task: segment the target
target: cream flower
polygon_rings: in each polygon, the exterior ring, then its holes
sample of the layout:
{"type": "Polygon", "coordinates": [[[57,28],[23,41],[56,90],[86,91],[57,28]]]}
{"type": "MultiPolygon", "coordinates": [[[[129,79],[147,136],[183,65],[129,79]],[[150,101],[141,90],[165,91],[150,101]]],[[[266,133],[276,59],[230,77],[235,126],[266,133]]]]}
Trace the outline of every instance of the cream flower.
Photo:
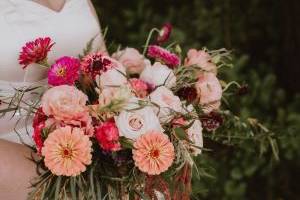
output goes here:
{"type": "Polygon", "coordinates": [[[133,48],[125,48],[124,50],[120,51],[117,52],[112,55],[112,57],[119,61],[121,63],[122,63],[128,73],[133,74],[140,74],[144,69],[147,63],[147,61],[142,54],[139,53],[139,51],[133,48]]]}
{"type": "Polygon", "coordinates": [[[111,87],[103,89],[102,91],[99,95],[99,107],[105,107],[110,105],[114,111],[118,111],[127,105],[127,104],[129,100],[132,96],[130,88],[127,86],[123,86],[119,87],[111,87]]]}
{"type": "Polygon", "coordinates": [[[201,149],[197,148],[198,147],[202,148],[203,146],[203,142],[202,129],[203,131],[202,125],[200,121],[201,120],[196,120],[192,123],[194,124],[187,130],[188,137],[190,141],[194,143],[192,144],[196,146],[196,147],[191,146],[191,150],[195,156],[201,154],[201,149]]]}
{"type": "Polygon", "coordinates": [[[125,67],[120,63],[116,61],[115,60],[116,65],[113,68],[109,69],[105,72],[100,75],[97,75],[96,77],[96,81],[99,88],[103,88],[120,86],[125,85],[127,84],[126,71],[125,67]]]}
{"type": "Polygon", "coordinates": [[[155,104],[153,107],[155,111],[159,117],[160,121],[165,123],[166,122],[170,121],[174,116],[173,115],[174,112],[182,112],[183,110],[181,102],[178,96],[175,96],[172,91],[167,88],[163,86],[158,88],[153,92],[149,95],[150,101],[154,103],[155,104]]]}
{"type": "Polygon", "coordinates": [[[140,79],[141,79],[146,82],[155,86],[165,86],[168,88],[170,88],[176,85],[176,78],[173,71],[165,65],[162,64],[158,62],[157,62],[152,66],[146,66],[146,67],[142,73],[141,72],[140,79]]]}
{"type": "Polygon", "coordinates": [[[122,111],[119,116],[115,117],[115,121],[118,128],[120,132],[120,136],[123,136],[130,139],[135,139],[149,131],[161,131],[163,130],[156,115],[150,106],[146,106],[142,107],[139,103],[139,99],[135,98],[132,98],[128,104],[126,108],[127,110],[122,111]]]}

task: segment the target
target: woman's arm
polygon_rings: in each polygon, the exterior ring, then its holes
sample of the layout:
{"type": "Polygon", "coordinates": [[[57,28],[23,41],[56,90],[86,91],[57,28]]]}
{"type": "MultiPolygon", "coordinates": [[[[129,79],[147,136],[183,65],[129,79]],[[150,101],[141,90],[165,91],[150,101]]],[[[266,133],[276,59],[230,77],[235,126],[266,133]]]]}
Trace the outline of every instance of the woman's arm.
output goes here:
{"type": "MultiPolygon", "coordinates": [[[[99,28],[100,26],[100,24],[99,19],[97,15],[96,11],[91,1],[92,0],[88,0],[89,5],[92,13],[98,22],[99,28]]],[[[101,41],[99,41],[101,45],[100,46],[100,50],[103,51],[107,52],[107,51],[104,39],[103,38],[101,34],[101,41]]]]}
{"type": "Polygon", "coordinates": [[[0,140],[0,159],[1,157],[0,166],[0,199],[2,200],[7,199],[5,200],[14,199],[25,199],[29,192],[32,190],[30,182],[31,182],[33,178],[37,176],[36,171],[36,167],[35,163],[29,160],[31,157],[31,150],[23,145],[9,142],[4,140],[0,140]]]}

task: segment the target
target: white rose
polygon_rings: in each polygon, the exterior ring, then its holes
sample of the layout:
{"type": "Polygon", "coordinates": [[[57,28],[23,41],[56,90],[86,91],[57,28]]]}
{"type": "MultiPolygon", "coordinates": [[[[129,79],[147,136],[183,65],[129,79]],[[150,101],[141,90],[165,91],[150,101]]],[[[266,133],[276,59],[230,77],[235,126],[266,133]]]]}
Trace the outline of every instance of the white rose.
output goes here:
{"type": "Polygon", "coordinates": [[[169,121],[174,117],[171,113],[178,112],[183,112],[183,110],[181,102],[178,96],[175,96],[172,91],[165,87],[166,86],[161,86],[151,93],[149,97],[151,102],[155,104],[153,107],[159,117],[160,121],[164,123],[168,122],[169,121]]]}
{"type": "Polygon", "coordinates": [[[157,62],[152,66],[147,65],[143,72],[141,73],[140,78],[141,79],[155,86],[161,86],[163,85],[167,87],[168,88],[170,88],[176,85],[176,78],[173,71],[165,65],[162,64],[158,62],[157,62]]]}
{"type": "Polygon", "coordinates": [[[107,71],[96,77],[96,81],[98,85],[98,87],[103,88],[121,86],[127,84],[126,71],[126,70],[123,65],[119,63],[116,67],[112,68],[107,71]]]}
{"type": "Polygon", "coordinates": [[[200,120],[195,120],[193,124],[187,131],[188,136],[189,140],[191,140],[196,147],[191,147],[192,150],[194,155],[196,156],[200,154],[201,154],[201,149],[197,148],[198,147],[202,148],[203,146],[203,141],[202,128],[203,130],[200,120]]]}
{"type": "Polygon", "coordinates": [[[115,117],[115,121],[120,133],[120,136],[123,136],[130,139],[135,139],[139,137],[141,135],[146,133],[147,132],[152,130],[162,132],[163,130],[157,117],[154,112],[150,106],[146,106],[142,108],[139,103],[139,99],[135,98],[132,98],[129,103],[127,107],[128,110],[125,110],[121,112],[119,116],[115,117]],[[142,109],[136,109],[140,107],[142,109]]]}

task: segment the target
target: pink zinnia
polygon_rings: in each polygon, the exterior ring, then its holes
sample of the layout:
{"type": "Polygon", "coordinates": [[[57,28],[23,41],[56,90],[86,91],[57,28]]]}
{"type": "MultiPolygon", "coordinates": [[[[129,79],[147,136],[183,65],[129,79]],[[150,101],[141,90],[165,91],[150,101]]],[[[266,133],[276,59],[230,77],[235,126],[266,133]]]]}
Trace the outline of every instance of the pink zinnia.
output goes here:
{"type": "Polygon", "coordinates": [[[71,128],[70,126],[66,126],[57,129],[51,133],[45,141],[42,150],[42,154],[45,158],[44,160],[45,164],[49,169],[52,173],[58,176],[76,176],[85,171],[87,165],[91,164],[92,154],[91,155],[92,149],[92,143],[82,130],[78,128],[71,128]]]}
{"type": "Polygon", "coordinates": [[[108,151],[119,151],[121,148],[121,146],[119,142],[119,132],[117,127],[114,122],[104,122],[103,124],[96,128],[96,137],[102,149],[108,151]]]}
{"type": "Polygon", "coordinates": [[[162,28],[159,33],[158,37],[157,38],[157,42],[160,44],[166,42],[169,38],[171,34],[172,30],[172,25],[170,23],[166,23],[162,28]]]}
{"type": "Polygon", "coordinates": [[[141,79],[133,78],[129,80],[129,82],[134,94],[138,97],[141,98],[145,98],[148,94],[150,90],[150,88],[149,84],[148,84],[142,80],[141,79]]]}
{"type": "Polygon", "coordinates": [[[173,68],[179,65],[180,64],[180,60],[178,56],[163,48],[156,45],[151,45],[148,47],[148,51],[147,55],[152,58],[156,59],[163,62],[171,68],[173,68]]]}
{"type": "Polygon", "coordinates": [[[81,70],[87,74],[89,74],[94,80],[96,76],[101,74],[112,68],[114,65],[110,57],[106,56],[107,55],[103,52],[96,52],[98,53],[93,53],[88,55],[84,57],[81,63],[81,70]]]}
{"type": "Polygon", "coordinates": [[[65,56],[56,60],[55,64],[53,64],[48,72],[48,83],[53,86],[66,85],[73,85],[75,82],[79,77],[79,73],[80,63],[79,59],[65,56]]]}
{"type": "Polygon", "coordinates": [[[47,55],[50,50],[54,44],[49,37],[44,37],[46,38],[39,38],[34,41],[29,42],[24,45],[26,46],[23,46],[19,56],[19,64],[22,65],[23,65],[23,69],[27,67],[29,64],[36,63],[42,64],[46,61],[47,55]]]}
{"type": "Polygon", "coordinates": [[[163,172],[167,170],[172,164],[175,156],[173,144],[169,140],[168,136],[162,133],[154,131],[149,132],[144,134],[139,137],[134,144],[133,154],[133,158],[135,162],[135,164],[141,171],[150,175],[158,175],[163,172]]]}

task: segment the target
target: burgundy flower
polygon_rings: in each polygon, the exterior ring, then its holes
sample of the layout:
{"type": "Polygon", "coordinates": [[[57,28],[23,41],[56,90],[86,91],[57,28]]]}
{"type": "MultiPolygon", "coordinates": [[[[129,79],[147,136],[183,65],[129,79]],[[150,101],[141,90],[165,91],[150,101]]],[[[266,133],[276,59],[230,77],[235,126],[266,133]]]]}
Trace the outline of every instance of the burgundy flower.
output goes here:
{"type": "Polygon", "coordinates": [[[213,131],[215,130],[223,124],[223,120],[222,116],[219,113],[213,112],[210,113],[201,117],[200,118],[202,125],[202,127],[206,129],[208,131],[213,131]]]}
{"type": "Polygon", "coordinates": [[[33,63],[37,63],[41,64],[46,61],[46,60],[48,53],[51,49],[54,44],[49,37],[44,37],[46,38],[39,38],[34,41],[29,42],[24,45],[26,46],[23,46],[19,56],[19,64],[22,65],[23,65],[23,69],[27,67],[28,65],[33,63]]]}
{"type": "Polygon", "coordinates": [[[40,107],[36,112],[34,116],[33,123],[33,127],[35,127],[39,125],[41,123],[45,122],[47,119],[48,118],[45,114],[42,109],[42,107],[40,107]]]}
{"type": "Polygon", "coordinates": [[[194,101],[197,97],[197,91],[195,87],[184,87],[180,89],[179,90],[177,93],[177,94],[181,99],[185,99],[186,100],[190,103],[194,101]]]}
{"type": "Polygon", "coordinates": [[[84,57],[81,63],[81,67],[82,71],[88,74],[89,74],[94,80],[96,76],[101,74],[101,73],[105,72],[109,69],[111,69],[113,64],[109,57],[105,55],[105,54],[101,52],[97,52],[97,53],[90,54],[84,57]]]}
{"type": "Polygon", "coordinates": [[[75,82],[79,77],[79,73],[80,63],[79,59],[65,56],[61,58],[57,60],[56,60],[55,64],[53,64],[48,72],[48,83],[53,86],[66,85],[73,85],[75,82]]]}
{"type": "Polygon", "coordinates": [[[42,110],[42,108],[40,107],[35,114],[33,121],[33,124],[34,132],[32,137],[36,145],[37,150],[39,154],[41,154],[41,150],[43,146],[43,142],[42,133],[44,127],[45,129],[45,122],[47,119],[47,117],[42,110]]]}
{"type": "Polygon", "coordinates": [[[167,65],[171,68],[175,68],[176,67],[180,64],[180,60],[178,56],[163,48],[156,45],[151,45],[148,47],[148,51],[147,54],[150,58],[154,58],[155,59],[161,61],[167,65]]]}
{"type": "Polygon", "coordinates": [[[45,122],[41,123],[38,125],[34,127],[34,132],[32,137],[35,143],[37,150],[38,154],[41,154],[41,151],[43,146],[44,140],[43,142],[42,133],[44,127],[45,129],[45,122]]]}
{"type": "Polygon", "coordinates": [[[238,89],[236,93],[237,93],[237,95],[241,96],[245,95],[249,92],[249,88],[247,84],[246,84],[244,85],[243,85],[238,89]]]}
{"type": "Polygon", "coordinates": [[[170,36],[172,31],[172,25],[170,23],[166,23],[162,28],[160,31],[160,32],[157,38],[157,42],[160,44],[164,43],[165,42],[169,39],[170,36]]]}

